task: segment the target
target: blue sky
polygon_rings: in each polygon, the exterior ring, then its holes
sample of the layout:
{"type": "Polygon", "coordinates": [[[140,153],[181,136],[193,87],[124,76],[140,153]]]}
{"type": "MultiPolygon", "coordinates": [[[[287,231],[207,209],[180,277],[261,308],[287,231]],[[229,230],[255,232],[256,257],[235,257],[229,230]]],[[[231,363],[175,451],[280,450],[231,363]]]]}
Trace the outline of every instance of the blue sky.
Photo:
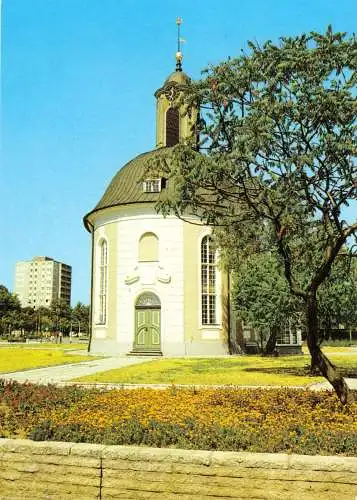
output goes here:
{"type": "Polygon", "coordinates": [[[90,239],[82,224],[82,217],[94,207],[117,170],[133,157],[155,147],[155,92],[175,66],[174,55],[176,48],[176,16],[183,17],[182,36],[188,41],[184,46],[184,69],[192,78],[198,78],[203,67],[239,53],[249,39],[262,41],[313,30],[323,31],[330,22],[335,30],[354,32],[357,9],[354,0],[312,0],[308,1],[260,0],[253,2],[225,1],[109,0],[2,0],[1,27],[1,77],[2,81],[1,118],[2,139],[0,181],[1,236],[0,241],[0,283],[13,290],[15,262],[44,254],[73,266],[72,304],[78,301],[89,303],[90,269],[90,239]]]}

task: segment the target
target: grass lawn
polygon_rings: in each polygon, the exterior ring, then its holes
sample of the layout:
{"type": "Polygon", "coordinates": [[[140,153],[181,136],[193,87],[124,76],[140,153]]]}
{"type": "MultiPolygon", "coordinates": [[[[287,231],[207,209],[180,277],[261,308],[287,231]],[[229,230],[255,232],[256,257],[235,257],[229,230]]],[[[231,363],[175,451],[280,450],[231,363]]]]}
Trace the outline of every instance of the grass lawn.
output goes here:
{"type": "MultiPolygon", "coordinates": [[[[301,386],[323,381],[323,377],[312,377],[308,375],[309,356],[292,356],[273,358],[263,358],[259,356],[239,356],[220,358],[199,358],[163,359],[145,362],[142,364],[113,370],[75,379],[77,381],[95,383],[124,383],[181,384],[196,385],[200,384],[217,385],[240,385],[259,386],[270,385],[301,386]]],[[[350,355],[330,356],[335,364],[342,368],[345,374],[350,376],[353,372],[357,374],[357,356],[350,355]]]]}
{"type": "Polygon", "coordinates": [[[48,342],[42,342],[44,343],[37,342],[32,343],[8,343],[0,344],[0,349],[7,348],[17,348],[36,349],[40,349],[47,348],[65,350],[82,350],[86,351],[88,347],[88,343],[71,343],[73,344],[65,343],[59,344],[48,342]]]}
{"type": "MultiPolygon", "coordinates": [[[[353,348],[345,346],[323,346],[322,348],[323,352],[328,355],[331,353],[351,353],[351,349],[353,349],[353,348]]],[[[304,354],[309,354],[308,346],[305,343],[302,348],[304,354]]]]}
{"type": "MultiPolygon", "coordinates": [[[[83,352],[83,355],[71,354],[68,350],[68,345],[57,345],[49,344],[46,348],[46,344],[38,345],[18,345],[10,346],[6,345],[0,347],[0,373],[14,372],[29,369],[65,364],[74,363],[82,361],[88,361],[88,357],[83,352]]],[[[78,349],[77,344],[72,344],[71,349],[78,349]]],[[[92,356],[90,359],[94,359],[92,356]]]]}

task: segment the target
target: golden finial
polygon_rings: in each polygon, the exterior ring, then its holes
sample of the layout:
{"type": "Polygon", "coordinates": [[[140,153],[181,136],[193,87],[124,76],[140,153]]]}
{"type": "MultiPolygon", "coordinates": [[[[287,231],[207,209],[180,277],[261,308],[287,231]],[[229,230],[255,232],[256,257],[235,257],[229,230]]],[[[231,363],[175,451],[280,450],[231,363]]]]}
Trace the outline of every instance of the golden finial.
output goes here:
{"type": "Polygon", "coordinates": [[[178,31],[177,36],[177,44],[176,61],[176,71],[182,71],[182,61],[183,57],[181,49],[181,44],[182,40],[180,36],[180,27],[182,23],[182,18],[178,17],[177,16],[176,22],[178,31]]]}

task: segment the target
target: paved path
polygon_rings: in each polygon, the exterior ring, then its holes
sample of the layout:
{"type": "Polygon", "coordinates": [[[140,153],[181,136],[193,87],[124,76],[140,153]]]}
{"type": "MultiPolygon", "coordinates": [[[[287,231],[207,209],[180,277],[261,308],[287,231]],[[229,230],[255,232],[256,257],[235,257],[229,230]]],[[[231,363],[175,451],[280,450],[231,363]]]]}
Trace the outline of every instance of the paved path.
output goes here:
{"type": "MultiPolygon", "coordinates": [[[[308,387],[312,390],[332,390],[332,387],[330,383],[326,381],[325,380],[324,382],[313,384],[308,387]]],[[[355,378],[345,378],[345,380],[349,388],[352,389],[357,390],[357,379],[355,378]]]]}
{"type": "Polygon", "coordinates": [[[19,382],[29,382],[43,384],[64,382],[74,378],[93,374],[95,373],[142,363],[152,358],[142,358],[126,356],[118,356],[99,359],[95,359],[83,362],[35,369],[18,372],[0,374],[0,378],[8,380],[15,380],[19,382]]]}

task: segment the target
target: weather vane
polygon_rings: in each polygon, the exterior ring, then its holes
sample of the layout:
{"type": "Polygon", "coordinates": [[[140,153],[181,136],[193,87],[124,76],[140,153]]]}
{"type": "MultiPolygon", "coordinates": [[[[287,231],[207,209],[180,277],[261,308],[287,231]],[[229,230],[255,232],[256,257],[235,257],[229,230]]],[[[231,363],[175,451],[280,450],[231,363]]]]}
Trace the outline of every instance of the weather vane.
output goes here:
{"type": "Polygon", "coordinates": [[[181,49],[181,45],[184,41],[180,36],[180,27],[182,23],[182,18],[178,17],[177,17],[176,21],[177,27],[177,43],[176,62],[176,71],[182,71],[182,61],[183,57],[181,49]]]}

